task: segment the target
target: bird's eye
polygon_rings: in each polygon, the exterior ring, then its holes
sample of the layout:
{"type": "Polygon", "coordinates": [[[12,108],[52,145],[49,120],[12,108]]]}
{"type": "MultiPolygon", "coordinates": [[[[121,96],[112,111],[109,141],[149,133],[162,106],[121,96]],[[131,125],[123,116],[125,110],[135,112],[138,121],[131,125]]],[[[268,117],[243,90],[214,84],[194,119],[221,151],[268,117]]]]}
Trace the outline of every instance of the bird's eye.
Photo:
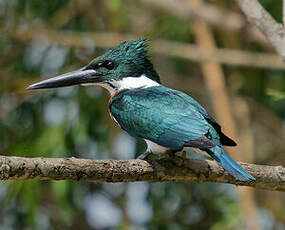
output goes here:
{"type": "Polygon", "coordinates": [[[110,70],[114,69],[115,65],[116,64],[112,61],[108,60],[109,61],[104,61],[102,65],[104,67],[108,69],[109,70],[110,70]]]}

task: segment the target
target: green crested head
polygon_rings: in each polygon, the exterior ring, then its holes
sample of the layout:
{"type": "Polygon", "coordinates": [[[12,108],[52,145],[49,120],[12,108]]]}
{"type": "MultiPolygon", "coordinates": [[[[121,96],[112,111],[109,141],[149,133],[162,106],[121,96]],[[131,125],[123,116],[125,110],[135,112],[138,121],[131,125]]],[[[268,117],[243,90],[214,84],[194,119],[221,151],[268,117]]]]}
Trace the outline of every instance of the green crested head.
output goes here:
{"type": "Polygon", "coordinates": [[[69,86],[81,84],[83,85],[88,84],[96,84],[105,87],[110,91],[126,88],[132,88],[146,86],[156,85],[160,83],[159,77],[148,57],[147,52],[147,45],[146,40],[139,39],[135,41],[124,42],[113,48],[107,51],[100,56],[94,59],[86,66],[80,69],[51,78],[34,84],[28,87],[28,89],[34,89],[53,88],[69,86]]]}
{"type": "Polygon", "coordinates": [[[88,69],[93,69],[104,75],[102,78],[103,81],[115,80],[115,81],[123,79],[125,77],[138,77],[144,74],[149,78],[159,83],[160,83],[159,77],[153,66],[153,65],[149,59],[147,52],[148,52],[147,41],[143,39],[137,39],[139,40],[124,42],[113,48],[108,50],[100,56],[92,60],[86,67],[88,69]]]}

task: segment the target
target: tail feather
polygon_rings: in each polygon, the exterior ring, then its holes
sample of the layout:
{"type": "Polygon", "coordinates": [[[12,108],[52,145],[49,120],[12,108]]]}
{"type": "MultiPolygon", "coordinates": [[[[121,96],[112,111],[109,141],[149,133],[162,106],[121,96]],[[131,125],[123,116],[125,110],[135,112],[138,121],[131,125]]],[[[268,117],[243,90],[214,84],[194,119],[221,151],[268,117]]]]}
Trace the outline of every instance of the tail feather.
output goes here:
{"type": "Polygon", "coordinates": [[[214,159],[229,173],[238,180],[242,181],[246,181],[250,180],[254,181],[256,180],[252,175],[247,172],[236,162],[229,156],[223,148],[219,146],[215,146],[215,147],[208,149],[204,150],[214,159]]]}

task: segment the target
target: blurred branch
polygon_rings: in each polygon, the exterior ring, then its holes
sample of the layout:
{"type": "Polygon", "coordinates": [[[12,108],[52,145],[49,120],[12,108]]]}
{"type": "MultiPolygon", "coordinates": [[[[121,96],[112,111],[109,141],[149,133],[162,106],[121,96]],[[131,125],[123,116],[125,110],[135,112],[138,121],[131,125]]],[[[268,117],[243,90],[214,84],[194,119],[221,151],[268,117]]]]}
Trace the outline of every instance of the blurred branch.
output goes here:
{"type": "MultiPolygon", "coordinates": [[[[233,115],[231,111],[231,105],[232,103],[229,98],[226,86],[224,73],[221,64],[214,61],[204,61],[206,62],[201,62],[201,66],[203,74],[212,102],[217,120],[221,122],[221,124],[224,128],[225,133],[226,133],[235,140],[239,140],[243,136],[239,136],[237,130],[235,121],[233,115]]],[[[240,187],[238,190],[238,194],[243,215],[245,216],[244,221],[244,225],[245,229],[252,230],[258,230],[260,229],[257,223],[256,212],[256,208],[253,191],[251,188],[245,187],[240,187]]],[[[202,20],[197,19],[193,21],[193,28],[197,43],[203,48],[208,50],[212,50],[216,48],[216,42],[213,34],[210,27],[202,20]]],[[[244,153],[239,155],[239,159],[244,159],[243,155],[248,155],[253,156],[253,152],[247,148],[243,145],[239,145],[238,148],[238,153],[244,153]],[[242,147],[243,146],[243,151],[240,151],[242,147]]],[[[197,5],[202,4],[202,0],[189,0],[189,2],[196,2],[197,5]]],[[[243,123],[245,117],[243,117],[241,124],[243,123]]],[[[247,127],[243,130],[248,130],[248,125],[247,127]]]]}
{"type": "Polygon", "coordinates": [[[149,0],[141,0],[141,2],[145,4],[168,12],[180,18],[185,19],[199,18],[206,22],[210,25],[219,26],[230,31],[237,32],[241,32],[242,30],[259,42],[265,43],[267,42],[263,35],[257,29],[252,26],[248,25],[245,19],[239,14],[235,12],[228,9],[223,9],[209,3],[196,4],[196,2],[194,1],[179,0],[181,1],[173,0],[155,0],[157,1],[149,0]]]}
{"type": "Polygon", "coordinates": [[[283,27],[285,24],[285,0],[283,0],[282,3],[282,17],[283,27]]]}
{"type": "Polygon", "coordinates": [[[285,168],[281,166],[269,166],[244,163],[240,163],[243,167],[257,179],[256,182],[245,182],[237,181],[220,167],[215,161],[209,160],[187,159],[178,156],[173,159],[165,159],[151,160],[151,163],[143,160],[98,160],[67,158],[34,158],[16,157],[0,156],[0,179],[3,180],[11,179],[16,180],[35,179],[44,180],[77,180],[93,182],[121,182],[144,181],[151,182],[174,181],[216,182],[230,183],[235,185],[248,186],[263,189],[272,190],[285,191],[285,168]]]}
{"type": "MultiPolygon", "coordinates": [[[[185,43],[162,40],[156,40],[152,42],[152,50],[154,53],[197,61],[201,61],[210,60],[225,64],[234,65],[256,67],[276,69],[285,69],[285,65],[278,55],[267,53],[260,53],[229,49],[217,49],[217,48],[210,50],[204,49],[198,46],[185,43]]],[[[72,32],[70,31],[60,32],[52,30],[40,29],[30,29],[16,28],[16,29],[5,32],[9,37],[25,42],[29,42],[35,40],[41,40],[44,42],[48,42],[61,45],[79,47],[94,47],[109,48],[116,45],[120,42],[124,41],[137,39],[137,35],[131,34],[124,34],[108,32],[72,32]]]]}
{"type": "Polygon", "coordinates": [[[285,60],[285,30],[284,26],[280,23],[277,23],[273,18],[262,6],[257,0],[236,0],[236,1],[240,7],[247,17],[250,23],[254,24],[256,26],[261,30],[272,45],[280,56],[285,60]]]}

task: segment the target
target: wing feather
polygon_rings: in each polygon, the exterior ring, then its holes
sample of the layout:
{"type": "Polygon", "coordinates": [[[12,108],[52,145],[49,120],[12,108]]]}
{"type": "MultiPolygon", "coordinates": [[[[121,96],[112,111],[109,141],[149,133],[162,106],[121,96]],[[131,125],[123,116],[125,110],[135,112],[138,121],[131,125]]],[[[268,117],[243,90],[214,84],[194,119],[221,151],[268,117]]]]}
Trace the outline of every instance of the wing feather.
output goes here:
{"type": "Polygon", "coordinates": [[[194,99],[184,93],[162,86],[141,89],[129,90],[121,92],[113,98],[110,104],[110,111],[121,127],[131,135],[135,137],[139,137],[150,140],[165,147],[178,149],[188,144],[192,141],[199,140],[199,147],[203,147],[203,140],[205,148],[209,146],[208,138],[206,136],[211,130],[212,136],[215,135],[215,130],[209,123],[201,113],[197,107],[193,105],[194,99]]]}

